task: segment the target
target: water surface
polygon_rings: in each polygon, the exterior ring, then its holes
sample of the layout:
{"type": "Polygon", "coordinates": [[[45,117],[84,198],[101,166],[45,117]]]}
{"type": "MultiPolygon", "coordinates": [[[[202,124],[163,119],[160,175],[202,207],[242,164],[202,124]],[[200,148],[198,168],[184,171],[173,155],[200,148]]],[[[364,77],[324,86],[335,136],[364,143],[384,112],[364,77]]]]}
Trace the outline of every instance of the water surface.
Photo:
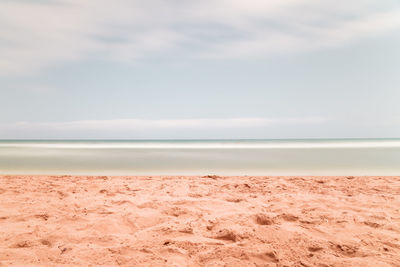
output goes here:
{"type": "Polygon", "coordinates": [[[54,174],[99,175],[200,175],[209,174],[232,175],[400,175],[400,139],[309,139],[305,140],[38,140],[0,140],[0,174],[54,174]]]}

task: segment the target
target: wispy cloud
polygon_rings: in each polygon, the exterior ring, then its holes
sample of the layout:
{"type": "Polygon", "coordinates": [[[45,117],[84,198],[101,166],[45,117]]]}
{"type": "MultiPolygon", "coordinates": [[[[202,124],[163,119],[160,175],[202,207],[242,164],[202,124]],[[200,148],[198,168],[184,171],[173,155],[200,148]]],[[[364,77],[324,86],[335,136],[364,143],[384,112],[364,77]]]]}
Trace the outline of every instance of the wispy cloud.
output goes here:
{"type": "Polygon", "coordinates": [[[1,1],[0,6],[0,75],[19,74],[40,70],[60,63],[92,58],[133,62],[139,58],[172,54],[190,58],[222,58],[264,56],[279,53],[288,53],[339,46],[352,41],[400,28],[400,8],[396,1],[385,0],[381,1],[358,0],[354,1],[275,0],[267,1],[256,0],[242,1],[237,0],[169,1],[154,0],[140,1],[116,0],[112,2],[101,0],[62,0],[58,1],[1,1]]]}
{"type": "Polygon", "coordinates": [[[319,117],[308,117],[306,118],[240,118],[216,119],[161,119],[157,120],[135,119],[98,120],[85,120],[66,122],[19,122],[8,124],[0,124],[0,127],[12,127],[22,129],[42,128],[63,130],[70,129],[94,129],[98,130],[113,129],[122,129],[126,130],[143,129],[177,128],[237,128],[258,127],[271,125],[294,124],[300,124],[319,123],[326,120],[319,117]]]}
{"type": "Polygon", "coordinates": [[[180,137],[178,133],[181,131],[203,131],[208,132],[230,130],[252,130],[267,129],[272,126],[316,125],[326,121],[326,119],[318,117],[306,117],[304,118],[239,118],[217,119],[171,119],[157,120],[135,119],[99,120],[86,120],[66,122],[21,122],[0,124],[0,138],[56,138],[64,138],[72,135],[77,136],[82,138],[89,135],[92,138],[113,137],[126,136],[136,137],[143,133],[147,136],[152,136],[156,131],[158,137],[163,138],[163,134],[167,134],[174,133],[176,139],[180,137]]]}

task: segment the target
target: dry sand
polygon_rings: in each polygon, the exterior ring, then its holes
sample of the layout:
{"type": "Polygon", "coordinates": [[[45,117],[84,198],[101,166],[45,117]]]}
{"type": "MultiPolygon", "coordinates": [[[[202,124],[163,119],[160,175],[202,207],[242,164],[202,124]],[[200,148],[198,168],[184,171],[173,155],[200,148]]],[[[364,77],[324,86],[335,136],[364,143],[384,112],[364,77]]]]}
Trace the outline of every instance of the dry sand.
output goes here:
{"type": "Polygon", "coordinates": [[[81,265],[86,266],[253,266],[400,266],[400,177],[168,177],[5,176],[0,176],[0,265],[41,266],[81,265]]]}

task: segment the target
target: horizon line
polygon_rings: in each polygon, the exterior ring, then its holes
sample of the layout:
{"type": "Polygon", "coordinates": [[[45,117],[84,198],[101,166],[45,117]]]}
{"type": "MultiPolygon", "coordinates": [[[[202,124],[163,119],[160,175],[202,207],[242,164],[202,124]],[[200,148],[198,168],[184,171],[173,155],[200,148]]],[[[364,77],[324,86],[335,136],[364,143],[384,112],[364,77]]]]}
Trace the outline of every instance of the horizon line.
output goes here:
{"type": "Polygon", "coordinates": [[[215,138],[217,139],[211,138],[164,138],[166,139],[160,138],[152,138],[148,139],[142,138],[129,139],[115,138],[117,139],[109,138],[82,138],[84,139],[76,138],[69,138],[65,139],[61,138],[41,138],[25,139],[21,138],[15,139],[4,139],[0,138],[0,141],[183,141],[181,140],[188,141],[234,141],[232,140],[241,141],[259,141],[263,140],[264,141],[293,140],[354,140],[375,140],[396,139],[400,139],[400,137],[348,137],[340,138],[330,137],[325,138],[215,138]]]}

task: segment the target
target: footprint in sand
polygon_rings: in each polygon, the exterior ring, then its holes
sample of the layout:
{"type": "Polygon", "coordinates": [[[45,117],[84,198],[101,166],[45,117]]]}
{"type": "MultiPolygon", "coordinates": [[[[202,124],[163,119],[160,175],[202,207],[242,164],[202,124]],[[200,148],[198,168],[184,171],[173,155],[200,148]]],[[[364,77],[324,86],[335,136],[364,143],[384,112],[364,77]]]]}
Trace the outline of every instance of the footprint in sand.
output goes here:
{"type": "Polygon", "coordinates": [[[216,239],[223,240],[231,241],[236,242],[239,238],[234,232],[226,229],[223,229],[218,231],[214,238],[216,239]]]}
{"type": "Polygon", "coordinates": [[[182,215],[188,214],[188,210],[180,207],[174,207],[170,208],[164,211],[164,214],[171,216],[178,217],[182,215]]]}
{"type": "Polygon", "coordinates": [[[62,199],[68,196],[70,194],[66,193],[65,193],[61,191],[57,191],[58,195],[59,195],[59,199],[62,199]]]}
{"type": "Polygon", "coordinates": [[[275,224],[275,220],[267,215],[265,214],[256,214],[255,217],[255,222],[260,225],[271,225],[275,224]]]}
{"type": "Polygon", "coordinates": [[[22,241],[18,242],[11,246],[11,248],[28,248],[33,246],[33,244],[29,241],[23,240],[25,241],[22,241]]]}
{"type": "Polygon", "coordinates": [[[132,205],[134,204],[130,201],[128,200],[120,200],[116,201],[112,200],[111,202],[112,204],[121,205],[125,204],[132,205]]]}
{"type": "Polygon", "coordinates": [[[45,239],[41,239],[43,240],[40,240],[40,243],[46,246],[51,247],[52,245],[52,244],[49,240],[45,239]]]}
{"type": "Polygon", "coordinates": [[[354,245],[338,244],[332,244],[331,247],[333,250],[345,256],[351,257],[355,257],[358,256],[359,252],[358,254],[359,247],[354,245]]]}
{"type": "Polygon", "coordinates": [[[225,200],[229,202],[238,203],[244,201],[244,199],[242,198],[237,198],[231,197],[233,198],[226,198],[225,200]]]}
{"type": "Polygon", "coordinates": [[[109,192],[109,191],[105,189],[103,189],[99,190],[100,195],[101,194],[104,194],[109,197],[111,196],[115,196],[116,194],[112,192],[109,192]]]}
{"type": "Polygon", "coordinates": [[[294,215],[290,214],[283,213],[285,214],[283,214],[279,215],[279,217],[286,221],[290,222],[294,222],[298,220],[300,218],[294,215]]]}
{"type": "Polygon", "coordinates": [[[39,214],[34,216],[36,217],[34,218],[39,218],[45,220],[46,222],[49,218],[49,215],[47,214],[39,214]]]}
{"type": "Polygon", "coordinates": [[[364,221],[363,223],[368,226],[372,227],[373,228],[379,228],[383,225],[377,223],[368,221],[364,221]]]}
{"type": "Polygon", "coordinates": [[[319,246],[310,246],[312,247],[308,247],[308,250],[311,252],[317,252],[323,250],[323,248],[319,246]]]}
{"type": "Polygon", "coordinates": [[[193,234],[193,228],[190,226],[183,226],[185,227],[178,228],[178,232],[190,234],[193,234]]]}
{"type": "MultiPolygon", "coordinates": [[[[258,263],[258,260],[262,260],[262,262],[260,262],[260,264],[264,264],[265,262],[278,263],[279,261],[279,259],[275,251],[267,251],[267,252],[256,254],[252,257],[254,262],[257,263],[258,263]]],[[[263,265],[259,265],[261,266],[263,265]]]]}
{"type": "Polygon", "coordinates": [[[72,250],[72,248],[64,246],[65,245],[62,245],[58,246],[58,247],[60,251],[60,254],[63,254],[67,252],[68,251],[72,250]]]}
{"type": "Polygon", "coordinates": [[[178,267],[183,266],[189,266],[187,265],[188,257],[188,252],[185,250],[180,248],[174,247],[166,247],[161,250],[161,254],[164,259],[166,263],[166,266],[174,266],[178,267]]]}

